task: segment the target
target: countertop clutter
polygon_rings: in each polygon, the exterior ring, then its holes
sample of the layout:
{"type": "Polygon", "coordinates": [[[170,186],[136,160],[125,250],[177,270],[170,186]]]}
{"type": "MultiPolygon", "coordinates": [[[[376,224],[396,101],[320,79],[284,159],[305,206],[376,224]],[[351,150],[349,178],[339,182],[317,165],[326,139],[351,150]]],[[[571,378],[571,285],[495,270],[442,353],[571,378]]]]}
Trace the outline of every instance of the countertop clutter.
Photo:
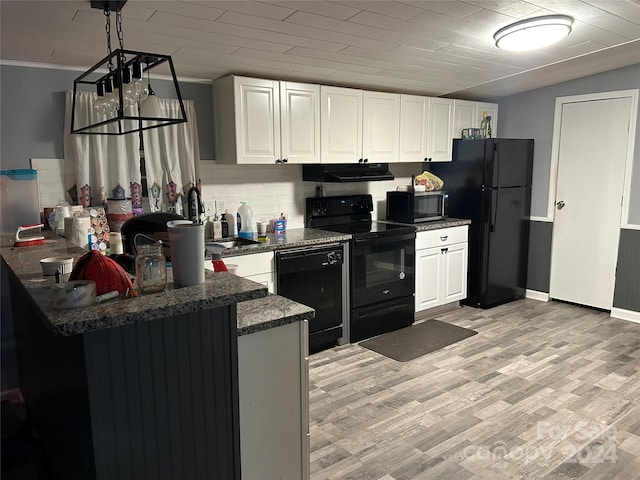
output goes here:
{"type": "MultiPolygon", "coordinates": [[[[266,288],[256,283],[228,273],[206,273],[204,284],[174,289],[172,282],[161,292],[123,300],[113,300],[85,308],[65,310],[53,309],[51,287],[54,283],[54,277],[43,276],[39,260],[49,256],[72,256],[76,258],[85,252],[61,237],[48,237],[43,245],[27,247],[13,247],[13,237],[3,236],[0,241],[0,252],[4,260],[25,287],[53,333],[61,335],[73,335],[112,327],[164,318],[257,299],[267,296],[266,288]]],[[[261,302],[250,302],[238,309],[238,334],[244,334],[312,317],[313,310],[277,296],[270,295],[261,302]]]]}

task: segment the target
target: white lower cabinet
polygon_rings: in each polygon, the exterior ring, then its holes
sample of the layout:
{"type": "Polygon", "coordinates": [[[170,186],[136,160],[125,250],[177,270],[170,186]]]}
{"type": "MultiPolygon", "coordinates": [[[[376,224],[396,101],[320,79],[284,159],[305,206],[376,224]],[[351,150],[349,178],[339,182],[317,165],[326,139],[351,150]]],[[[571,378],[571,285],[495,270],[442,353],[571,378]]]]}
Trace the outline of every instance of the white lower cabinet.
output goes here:
{"type": "Polygon", "coordinates": [[[417,312],[465,299],[467,294],[468,230],[468,226],[459,226],[417,233],[416,237],[415,302],[415,308],[417,312]]]}
{"type": "MultiPolygon", "coordinates": [[[[275,293],[275,275],[274,256],[273,252],[259,252],[261,253],[233,256],[227,256],[223,257],[224,263],[228,265],[233,264],[237,266],[236,275],[243,277],[261,284],[267,287],[269,293],[275,293]]],[[[208,260],[205,263],[205,269],[213,270],[212,262],[208,260]]]]}
{"type": "Polygon", "coordinates": [[[243,479],[309,479],[309,432],[308,335],[308,324],[305,320],[238,337],[238,363],[241,469],[243,479]]]}

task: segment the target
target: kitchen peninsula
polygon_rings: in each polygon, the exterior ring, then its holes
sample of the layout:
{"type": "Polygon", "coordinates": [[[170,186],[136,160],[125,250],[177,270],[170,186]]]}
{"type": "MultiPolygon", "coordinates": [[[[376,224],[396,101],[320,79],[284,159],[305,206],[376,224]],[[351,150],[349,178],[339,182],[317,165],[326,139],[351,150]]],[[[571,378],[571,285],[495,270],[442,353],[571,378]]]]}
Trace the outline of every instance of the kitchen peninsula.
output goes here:
{"type": "Polygon", "coordinates": [[[43,277],[38,260],[51,256],[72,256],[76,259],[85,252],[61,238],[47,238],[45,245],[14,248],[10,237],[2,237],[1,247],[3,278],[7,278],[10,291],[19,362],[20,385],[53,478],[86,479],[241,478],[238,367],[238,335],[255,333],[291,322],[301,322],[313,316],[313,310],[296,304],[265,309],[273,300],[262,285],[227,273],[207,273],[204,284],[176,289],[170,283],[163,292],[124,300],[114,300],[80,309],[57,310],[52,307],[51,288],[54,277],[43,277]],[[256,308],[263,313],[264,327],[255,313],[256,308]]]}

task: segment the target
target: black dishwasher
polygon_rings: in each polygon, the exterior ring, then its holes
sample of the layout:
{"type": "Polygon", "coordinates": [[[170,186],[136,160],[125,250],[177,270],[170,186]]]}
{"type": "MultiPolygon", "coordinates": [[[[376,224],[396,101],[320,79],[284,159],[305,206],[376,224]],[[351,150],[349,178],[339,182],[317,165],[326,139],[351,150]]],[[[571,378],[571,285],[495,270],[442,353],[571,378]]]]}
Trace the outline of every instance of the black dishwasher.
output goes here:
{"type": "Polygon", "coordinates": [[[337,345],[338,341],[343,335],[343,321],[346,310],[345,300],[346,296],[347,276],[344,245],[340,244],[333,244],[328,246],[307,247],[276,252],[277,286],[277,294],[308,306],[315,309],[315,317],[309,321],[309,351],[313,353],[337,345]]]}

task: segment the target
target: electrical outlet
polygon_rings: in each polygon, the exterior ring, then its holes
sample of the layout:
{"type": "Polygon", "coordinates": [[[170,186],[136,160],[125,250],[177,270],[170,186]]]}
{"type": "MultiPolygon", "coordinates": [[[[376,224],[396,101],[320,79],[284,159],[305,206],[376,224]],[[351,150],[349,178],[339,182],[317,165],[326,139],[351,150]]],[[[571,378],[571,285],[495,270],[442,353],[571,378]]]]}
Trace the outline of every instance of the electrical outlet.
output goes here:
{"type": "Polygon", "coordinates": [[[226,212],[226,201],[224,200],[217,200],[215,201],[216,207],[216,212],[219,216],[220,215],[226,212]]]}
{"type": "Polygon", "coordinates": [[[215,201],[211,200],[205,200],[204,205],[205,203],[205,215],[213,217],[213,216],[215,212],[215,201]]]}

